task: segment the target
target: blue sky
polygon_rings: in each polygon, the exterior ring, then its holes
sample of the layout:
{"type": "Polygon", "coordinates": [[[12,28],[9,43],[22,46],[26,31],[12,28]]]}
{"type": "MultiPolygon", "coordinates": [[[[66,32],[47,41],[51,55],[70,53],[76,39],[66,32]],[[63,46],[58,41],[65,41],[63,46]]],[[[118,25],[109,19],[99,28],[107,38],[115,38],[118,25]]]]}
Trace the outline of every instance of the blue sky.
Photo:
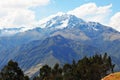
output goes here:
{"type": "MultiPolygon", "coordinates": [[[[101,7],[105,8],[105,6],[107,6],[112,5],[107,9],[105,9],[109,11],[106,11],[106,12],[102,14],[102,11],[100,15],[94,16],[94,18],[99,18],[98,20],[93,20],[93,21],[102,23],[103,24],[108,26],[112,26],[114,28],[118,30],[120,30],[120,15],[119,11],[120,13],[120,7],[119,9],[120,5],[119,7],[120,0],[51,0],[46,6],[42,6],[34,8],[33,10],[35,10],[36,18],[38,20],[42,19],[43,18],[47,17],[53,14],[55,14],[59,12],[63,12],[66,13],[77,8],[86,4],[93,3],[96,5],[97,9],[101,7]],[[119,22],[116,22],[117,21],[119,22]]],[[[76,16],[78,17],[89,21],[93,19],[93,17],[91,17],[91,15],[86,15],[89,16],[89,19],[84,18],[86,17],[80,16],[76,16]]],[[[82,11],[77,12],[83,14],[85,14],[80,12],[82,11]]],[[[95,12],[93,12],[92,15],[97,15],[93,13],[95,12]]]]}
{"type": "Polygon", "coordinates": [[[96,3],[97,6],[103,6],[107,5],[112,4],[112,9],[111,7],[112,12],[111,15],[115,14],[116,12],[120,11],[120,10],[119,6],[120,8],[119,2],[120,4],[120,0],[51,0],[49,4],[45,6],[39,7],[40,8],[37,7],[33,10],[36,10],[36,13],[37,17],[35,18],[40,19],[41,19],[56,13],[59,12],[66,12],[74,9],[84,4],[94,2],[92,3],[96,3]]]}
{"type": "Polygon", "coordinates": [[[28,27],[26,28],[34,27],[39,24],[40,20],[47,17],[51,15],[57,14],[59,12],[63,12],[69,14],[71,14],[83,19],[83,20],[88,21],[100,22],[101,23],[108,26],[111,26],[117,30],[119,30],[120,32],[120,0],[0,0],[0,29],[3,28],[22,27],[28,27]]]}

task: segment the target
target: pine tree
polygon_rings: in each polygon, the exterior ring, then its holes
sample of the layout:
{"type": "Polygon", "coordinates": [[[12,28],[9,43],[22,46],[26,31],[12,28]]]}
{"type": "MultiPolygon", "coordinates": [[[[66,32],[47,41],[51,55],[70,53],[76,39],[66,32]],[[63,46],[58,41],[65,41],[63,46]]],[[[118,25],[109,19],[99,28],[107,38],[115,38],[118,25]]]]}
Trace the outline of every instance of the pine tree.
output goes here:
{"type": "Polygon", "coordinates": [[[103,56],[101,55],[96,54],[93,56],[92,56],[89,58],[85,56],[85,57],[77,62],[76,62],[73,60],[72,64],[63,64],[65,65],[61,68],[60,69],[59,64],[54,64],[56,65],[52,68],[47,65],[43,66],[40,70],[40,77],[35,77],[34,80],[99,80],[105,76],[109,73],[113,72],[114,66],[116,66],[112,64],[112,62],[111,57],[107,55],[107,54],[106,52],[103,56]]]}
{"type": "Polygon", "coordinates": [[[49,65],[44,65],[40,70],[40,80],[50,80],[51,72],[51,67],[47,66],[49,65]]]}
{"type": "Polygon", "coordinates": [[[11,60],[10,60],[6,66],[3,66],[5,67],[1,70],[0,77],[1,75],[1,80],[29,80],[29,78],[27,76],[25,77],[23,72],[18,65],[18,63],[11,60]]]}

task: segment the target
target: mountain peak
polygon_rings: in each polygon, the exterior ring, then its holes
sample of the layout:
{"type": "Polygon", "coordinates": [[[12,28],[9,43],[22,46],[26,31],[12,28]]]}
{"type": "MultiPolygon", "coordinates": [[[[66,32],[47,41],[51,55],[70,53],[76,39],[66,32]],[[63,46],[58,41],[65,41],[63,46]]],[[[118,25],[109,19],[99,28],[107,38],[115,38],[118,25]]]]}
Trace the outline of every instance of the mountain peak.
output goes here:
{"type": "Polygon", "coordinates": [[[53,28],[62,29],[68,26],[72,26],[76,24],[77,23],[84,23],[86,22],[81,19],[76,17],[76,16],[68,14],[62,13],[64,14],[57,15],[49,19],[45,22],[44,23],[40,23],[40,27],[45,28],[53,28]]]}

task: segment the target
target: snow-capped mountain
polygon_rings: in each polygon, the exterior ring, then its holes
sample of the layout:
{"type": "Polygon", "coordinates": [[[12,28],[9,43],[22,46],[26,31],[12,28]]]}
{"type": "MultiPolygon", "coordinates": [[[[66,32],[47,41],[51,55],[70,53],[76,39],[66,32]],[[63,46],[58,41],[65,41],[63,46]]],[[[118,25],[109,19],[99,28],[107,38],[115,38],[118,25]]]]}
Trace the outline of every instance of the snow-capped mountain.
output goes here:
{"type": "Polygon", "coordinates": [[[115,30],[110,27],[108,27],[96,22],[85,22],[85,21],[81,19],[76,17],[77,16],[62,13],[54,16],[48,18],[48,19],[38,22],[40,23],[36,26],[38,27],[31,28],[27,28],[21,27],[23,28],[2,29],[0,31],[0,41],[0,56],[2,56],[0,59],[1,65],[0,63],[0,68],[4,66],[10,59],[12,59],[16,60],[25,71],[30,72],[27,70],[31,69],[32,66],[35,66],[39,64],[47,64],[52,65],[57,62],[61,64],[68,62],[70,63],[72,60],[73,59],[78,60],[78,58],[82,58],[84,56],[91,56],[96,53],[102,53],[106,52],[113,57],[113,62],[117,64],[116,68],[118,69],[120,65],[119,66],[118,61],[120,58],[120,48],[120,32],[119,32],[115,30]],[[49,61],[53,60],[53,62],[51,62],[49,61]],[[5,35],[6,33],[7,35],[7,36],[5,35]],[[3,34],[4,32],[4,36],[3,34]]]}
{"type": "Polygon", "coordinates": [[[71,27],[77,24],[84,24],[85,22],[81,19],[80,19],[73,15],[63,14],[62,15],[58,15],[52,18],[46,22],[42,23],[40,23],[40,27],[45,28],[51,28],[62,29],[66,27],[71,26],[71,27]],[[73,23],[74,23],[74,24],[73,25],[73,23]]]}
{"type": "MultiPolygon", "coordinates": [[[[36,23],[36,26],[34,26],[31,28],[27,27],[13,28],[6,28],[0,29],[0,36],[7,36],[14,35],[18,33],[30,31],[37,29],[35,30],[42,28],[42,29],[57,30],[66,28],[70,27],[69,28],[77,27],[81,28],[81,30],[83,29],[88,31],[88,30],[92,31],[91,30],[97,31],[105,29],[102,27],[100,27],[105,25],[102,25],[96,22],[86,22],[83,20],[73,15],[68,14],[64,13],[59,13],[57,14],[52,16],[45,19],[39,21],[37,25],[36,23]]],[[[111,28],[110,28],[111,30],[113,29],[111,28]]]]}
{"type": "Polygon", "coordinates": [[[31,29],[32,28],[21,27],[19,28],[6,28],[0,29],[0,37],[7,36],[12,36],[18,33],[23,32],[24,32],[31,29]]]}

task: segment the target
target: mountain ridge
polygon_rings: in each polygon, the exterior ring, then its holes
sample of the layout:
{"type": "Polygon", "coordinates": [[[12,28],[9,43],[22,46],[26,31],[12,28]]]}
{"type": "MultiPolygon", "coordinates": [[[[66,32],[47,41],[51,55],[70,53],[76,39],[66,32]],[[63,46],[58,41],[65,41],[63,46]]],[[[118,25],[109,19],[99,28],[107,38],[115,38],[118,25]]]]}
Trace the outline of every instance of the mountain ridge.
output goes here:
{"type": "MultiPolygon", "coordinates": [[[[2,58],[0,60],[2,63],[0,64],[0,68],[1,68],[11,59],[12,59],[18,62],[24,71],[30,72],[27,70],[31,69],[32,66],[35,66],[39,64],[48,64],[51,66],[56,63],[60,63],[61,65],[65,63],[71,63],[73,59],[77,60],[85,56],[92,56],[92,55],[97,53],[100,54],[107,52],[112,58],[114,63],[116,63],[116,70],[118,70],[120,65],[119,64],[118,60],[120,59],[120,49],[119,51],[120,43],[120,32],[117,31],[110,27],[108,27],[96,22],[86,22],[83,20],[73,15],[69,15],[65,14],[64,15],[60,14],[62,15],[58,15],[51,18],[46,22],[44,27],[40,26],[40,25],[32,29],[29,29],[25,31],[16,33],[11,36],[0,36],[0,56],[2,56],[2,58]],[[50,61],[52,60],[53,62],[50,61]],[[67,26],[66,24],[67,22],[67,26]]],[[[13,30],[14,32],[14,29],[9,29],[7,30],[13,30]]],[[[16,30],[22,30],[20,29],[15,29],[16,30]]]]}
{"type": "Polygon", "coordinates": [[[56,24],[63,24],[66,19],[67,21],[68,19],[67,25],[66,26],[58,27],[58,29],[62,29],[68,26],[72,27],[73,26],[79,24],[79,25],[82,24],[80,25],[88,24],[86,25],[91,26],[91,24],[94,28],[92,29],[97,30],[99,29],[95,29],[96,24],[97,25],[101,25],[101,24],[97,22],[93,22],[89,21],[90,22],[85,22],[85,21],[79,18],[74,15],[62,13],[58,14],[57,14],[49,18],[49,16],[47,20],[43,20],[43,22],[39,22],[38,25],[31,28],[24,27],[14,28],[6,28],[0,29],[0,33],[8,32],[9,33],[10,31],[11,34],[21,33],[19,32],[24,32],[34,29],[39,28],[43,28],[41,29],[47,28],[56,27],[56,24]],[[43,26],[44,24],[44,28],[43,26]],[[63,23],[62,22],[63,20],[63,23]],[[70,23],[71,22],[73,23],[70,23]],[[12,32],[13,30],[13,33],[12,32]]]}

